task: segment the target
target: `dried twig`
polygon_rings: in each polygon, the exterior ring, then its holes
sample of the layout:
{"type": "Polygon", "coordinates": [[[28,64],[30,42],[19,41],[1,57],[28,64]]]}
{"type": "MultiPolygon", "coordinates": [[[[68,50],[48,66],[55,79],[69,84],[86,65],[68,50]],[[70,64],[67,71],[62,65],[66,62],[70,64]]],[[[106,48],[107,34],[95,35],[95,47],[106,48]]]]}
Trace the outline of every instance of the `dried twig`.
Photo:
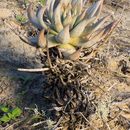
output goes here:
{"type": "Polygon", "coordinates": [[[115,5],[115,6],[120,8],[124,8],[124,7],[121,2],[117,3],[118,2],[111,1],[111,4],[115,5]]]}
{"type": "Polygon", "coordinates": [[[32,127],[35,127],[40,125],[46,123],[46,121],[40,121],[40,122],[33,124],[32,127]]]}
{"type": "Polygon", "coordinates": [[[64,128],[62,127],[58,127],[54,130],[62,130],[64,128]]]}
{"type": "Polygon", "coordinates": [[[73,96],[72,96],[65,106],[64,108],[64,112],[65,112],[68,105],[69,105],[73,98],[73,96]]]}
{"type": "Polygon", "coordinates": [[[48,61],[50,69],[51,68],[52,69],[53,68],[50,57],[48,45],[48,36],[49,30],[47,33],[46,44],[47,56],[48,61]]]}
{"type": "Polygon", "coordinates": [[[66,81],[65,83],[61,74],[59,77],[61,81],[61,82],[65,87],[66,83],[66,81]]]}
{"type": "Polygon", "coordinates": [[[63,119],[64,117],[63,116],[61,117],[60,118],[57,123],[52,130],[56,130],[59,125],[63,119]]]}
{"type": "Polygon", "coordinates": [[[87,123],[89,123],[90,127],[95,130],[99,130],[99,129],[94,127],[90,122],[84,115],[82,112],[79,112],[80,115],[84,118],[87,123]]]}
{"type": "Polygon", "coordinates": [[[120,72],[112,71],[114,75],[119,77],[126,78],[130,79],[130,76],[128,75],[126,75],[120,72]]]}
{"type": "Polygon", "coordinates": [[[48,68],[43,68],[33,69],[29,69],[19,68],[16,70],[24,72],[41,72],[48,71],[50,69],[48,68]]]}

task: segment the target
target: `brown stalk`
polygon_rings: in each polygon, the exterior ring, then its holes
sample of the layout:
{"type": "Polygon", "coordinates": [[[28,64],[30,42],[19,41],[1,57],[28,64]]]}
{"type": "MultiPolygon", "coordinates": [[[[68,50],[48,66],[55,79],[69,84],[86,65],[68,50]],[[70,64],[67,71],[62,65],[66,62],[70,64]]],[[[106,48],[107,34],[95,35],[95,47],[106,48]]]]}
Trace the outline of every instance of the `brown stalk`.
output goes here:
{"type": "Polygon", "coordinates": [[[47,36],[46,39],[46,45],[47,55],[48,63],[51,70],[53,68],[50,57],[48,45],[48,37],[49,31],[48,29],[46,36],[47,36]]]}

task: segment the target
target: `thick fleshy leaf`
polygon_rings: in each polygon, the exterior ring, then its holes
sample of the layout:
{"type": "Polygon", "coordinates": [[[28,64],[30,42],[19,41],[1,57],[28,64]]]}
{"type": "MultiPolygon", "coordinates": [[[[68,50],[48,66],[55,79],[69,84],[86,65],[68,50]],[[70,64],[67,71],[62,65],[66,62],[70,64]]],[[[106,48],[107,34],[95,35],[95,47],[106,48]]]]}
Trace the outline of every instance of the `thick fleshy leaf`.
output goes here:
{"type": "Polygon", "coordinates": [[[85,6],[88,2],[88,0],[83,0],[83,5],[85,6]]]}
{"type": "Polygon", "coordinates": [[[96,16],[97,12],[99,12],[100,8],[102,7],[103,1],[104,0],[100,0],[96,2],[87,10],[87,17],[91,18],[92,17],[96,16]]]}
{"type": "Polygon", "coordinates": [[[46,6],[48,11],[49,11],[51,4],[53,0],[46,0],[46,6]]]}
{"type": "Polygon", "coordinates": [[[68,43],[70,40],[70,34],[69,29],[69,25],[67,25],[58,35],[57,37],[56,35],[56,40],[59,42],[65,44],[63,43],[68,43]]]}
{"type": "Polygon", "coordinates": [[[103,6],[103,1],[105,0],[101,0],[101,4],[94,16],[96,17],[96,18],[95,22],[98,18],[99,20],[99,17],[101,13],[103,6]]]}
{"type": "Polygon", "coordinates": [[[54,11],[54,21],[56,30],[59,32],[63,29],[63,26],[61,20],[61,4],[60,2],[54,11]]]}
{"type": "Polygon", "coordinates": [[[63,13],[65,10],[66,14],[71,11],[72,7],[72,6],[69,2],[69,4],[65,6],[63,5],[62,4],[63,13]]]}
{"type": "Polygon", "coordinates": [[[47,39],[48,39],[48,48],[56,47],[57,46],[61,45],[61,43],[58,43],[55,39],[53,35],[49,35],[47,39]]]}
{"type": "Polygon", "coordinates": [[[33,3],[30,3],[30,4],[27,10],[27,13],[29,20],[33,25],[34,26],[37,28],[41,29],[42,27],[39,23],[39,22],[36,16],[36,12],[35,14],[33,8],[33,3]]]}
{"type": "Polygon", "coordinates": [[[98,41],[100,39],[101,40],[105,38],[110,35],[117,26],[120,21],[120,20],[116,21],[115,21],[109,24],[103,28],[99,30],[98,30],[91,35],[88,39],[94,41],[98,41]]]}
{"type": "Polygon", "coordinates": [[[68,6],[68,5],[70,1],[71,0],[61,0],[61,2],[65,7],[68,6]]]}
{"type": "Polygon", "coordinates": [[[68,60],[69,59],[74,61],[79,59],[82,49],[82,47],[81,47],[73,53],[68,56],[68,60]]]}
{"type": "Polygon", "coordinates": [[[83,7],[83,0],[72,0],[72,6],[73,10],[72,10],[74,14],[78,14],[77,15],[81,14],[83,7]]]}
{"type": "Polygon", "coordinates": [[[89,19],[85,19],[82,21],[72,30],[70,34],[71,34],[71,37],[79,37],[83,32],[86,26],[95,20],[95,17],[89,19]]]}
{"type": "Polygon", "coordinates": [[[105,32],[104,30],[103,38],[107,39],[112,33],[114,30],[118,25],[121,20],[120,18],[119,20],[117,20],[109,24],[105,27],[105,32]]]}
{"type": "Polygon", "coordinates": [[[53,35],[49,35],[47,39],[48,39],[48,48],[56,47],[57,46],[61,45],[61,43],[58,43],[55,39],[53,35]]]}
{"type": "Polygon", "coordinates": [[[106,16],[101,19],[94,24],[93,23],[92,30],[93,32],[97,30],[101,27],[102,27],[104,23],[105,23],[108,18],[110,18],[110,15],[109,15],[107,16],[106,16]]]}
{"type": "Polygon", "coordinates": [[[52,25],[46,22],[44,22],[43,16],[46,9],[45,7],[41,7],[38,12],[38,15],[37,15],[39,22],[43,29],[47,30],[45,31],[49,30],[50,32],[51,33],[55,35],[57,35],[57,33],[54,29],[54,27],[52,27],[52,25]]]}
{"type": "Polygon", "coordinates": [[[83,0],[78,0],[77,5],[77,14],[80,15],[82,11],[83,7],[83,0]]]}
{"type": "Polygon", "coordinates": [[[89,38],[88,36],[88,39],[94,41],[92,42],[97,42],[102,39],[103,34],[105,30],[105,28],[98,30],[93,33],[89,38]]]}
{"type": "Polygon", "coordinates": [[[46,29],[47,31],[48,28],[43,19],[43,16],[46,9],[45,7],[41,7],[38,12],[37,17],[40,24],[43,28],[44,29],[46,29]]]}
{"type": "Polygon", "coordinates": [[[99,20],[94,24],[91,26],[87,28],[87,26],[83,33],[84,36],[87,35],[89,36],[87,37],[91,36],[91,34],[101,28],[102,28],[103,25],[110,16],[109,14],[108,16],[106,16],[99,20]],[[88,34],[89,34],[90,35],[88,35],[88,34]]]}
{"type": "Polygon", "coordinates": [[[72,15],[77,15],[77,4],[78,0],[73,0],[71,1],[72,11],[72,15]]]}
{"type": "Polygon", "coordinates": [[[76,6],[76,4],[78,0],[71,0],[71,3],[72,7],[76,6]]]}
{"type": "Polygon", "coordinates": [[[74,24],[74,27],[81,22],[84,18],[86,14],[86,10],[85,9],[82,13],[82,14],[79,15],[76,20],[74,24]]]}
{"type": "Polygon", "coordinates": [[[95,44],[103,39],[103,35],[105,30],[103,27],[103,29],[97,30],[97,31],[93,33],[94,34],[90,36],[92,37],[86,38],[86,42],[82,42],[78,44],[78,46],[82,46],[84,48],[88,48],[94,46],[95,44]]]}
{"type": "Polygon", "coordinates": [[[78,16],[79,15],[75,15],[73,16],[72,17],[72,23],[71,21],[70,29],[74,28],[74,25],[78,16]]]}
{"type": "MultiPolygon", "coordinates": [[[[44,29],[40,31],[38,37],[38,46],[42,48],[46,48],[46,37],[44,33],[44,29]]],[[[48,44],[48,48],[51,48],[56,46],[60,44],[56,42],[53,35],[49,35],[47,38],[48,44]]]]}
{"type": "Polygon", "coordinates": [[[76,51],[75,47],[69,44],[60,44],[62,45],[58,46],[59,49],[62,53],[65,58],[66,58],[70,57],[68,56],[72,54],[76,51]]]}
{"type": "Polygon", "coordinates": [[[46,38],[44,34],[44,29],[43,29],[39,32],[38,39],[38,46],[42,48],[45,48],[46,46],[46,38]]]}
{"type": "Polygon", "coordinates": [[[87,42],[83,43],[79,43],[79,46],[81,46],[85,48],[91,47],[95,45],[97,45],[95,44],[101,41],[101,40],[105,40],[110,36],[113,31],[117,26],[120,21],[120,20],[116,21],[115,21],[109,24],[105,27],[101,29],[94,32],[91,36],[86,39],[87,40],[89,40],[87,42]]]}
{"type": "Polygon", "coordinates": [[[53,18],[54,8],[55,0],[51,0],[50,6],[49,9],[49,13],[48,11],[49,15],[51,22],[53,18]]]}
{"type": "Polygon", "coordinates": [[[63,25],[66,26],[71,24],[72,20],[71,12],[69,12],[63,22],[63,25]]]}

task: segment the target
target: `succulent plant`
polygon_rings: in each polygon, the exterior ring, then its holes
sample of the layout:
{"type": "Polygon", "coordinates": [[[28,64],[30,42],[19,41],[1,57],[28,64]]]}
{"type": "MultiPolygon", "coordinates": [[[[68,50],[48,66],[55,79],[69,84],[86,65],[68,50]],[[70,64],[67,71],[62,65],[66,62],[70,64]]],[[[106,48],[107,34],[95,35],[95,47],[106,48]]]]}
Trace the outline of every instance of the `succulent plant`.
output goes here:
{"type": "Polygon", "coordinates": [[[102,18],[99,18],[102,8],[103,4],[103,0],[99,0],[95,2],[89,7],[87,9],[87,6],[88,0],[46,0],[46,2],[45,6],[39,6],[35,12],[33,3],[30,4],[28,8],[28,17],[30,22],[37,28],[38,28],[39,32],[37,39],[37,43],[39,47],[44,48],[46,48],[48,42],[48,48],[55,47],[57,47],[62,53],[65,58],[69,58],[73,60],[78,59],[80,55],[80,51],[84,48],[88,48],[92,46],[106,38],[111,32],[111,31],[115,26],[117,22],[118,21],[115,21],[109,24],[104,27],[103,25],[109,17],[109,15],[106,16],[102,18]]]}

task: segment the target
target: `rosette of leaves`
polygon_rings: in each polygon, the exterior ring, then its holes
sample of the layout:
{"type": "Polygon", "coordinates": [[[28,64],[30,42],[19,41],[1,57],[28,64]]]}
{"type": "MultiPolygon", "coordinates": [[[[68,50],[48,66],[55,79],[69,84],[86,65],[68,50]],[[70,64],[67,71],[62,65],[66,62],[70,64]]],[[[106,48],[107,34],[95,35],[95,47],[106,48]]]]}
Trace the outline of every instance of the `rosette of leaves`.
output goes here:
{"type": "Polygon", "coordinates": [[[27,11],[29,20],[39,31],[39,33],[35,40],[40,48],[45,48],[48,44],[48,48],[57,47],[61,52],[65,58],[68,58],[73,60],[78,59],[80,55],[80,51],[84,48],[89,48],[95,46],[98,42],[102,41],[108,37],[111,33],[113,29],[117,24],[117,21],[114,21],[105,26],[103,26],[106,21],[109,17],[108,15],[104,17],[100,18],[100,16],[102,9],[103,4],[103,0],[99,0],[95,2],[89,7],[87,6],[88,2],[88,0],[46,0],[46,2],[44,6],[39,5],[36,11],[34,11],[34,5],[35,4],[31,3],[30,4],[27,11]]]}

